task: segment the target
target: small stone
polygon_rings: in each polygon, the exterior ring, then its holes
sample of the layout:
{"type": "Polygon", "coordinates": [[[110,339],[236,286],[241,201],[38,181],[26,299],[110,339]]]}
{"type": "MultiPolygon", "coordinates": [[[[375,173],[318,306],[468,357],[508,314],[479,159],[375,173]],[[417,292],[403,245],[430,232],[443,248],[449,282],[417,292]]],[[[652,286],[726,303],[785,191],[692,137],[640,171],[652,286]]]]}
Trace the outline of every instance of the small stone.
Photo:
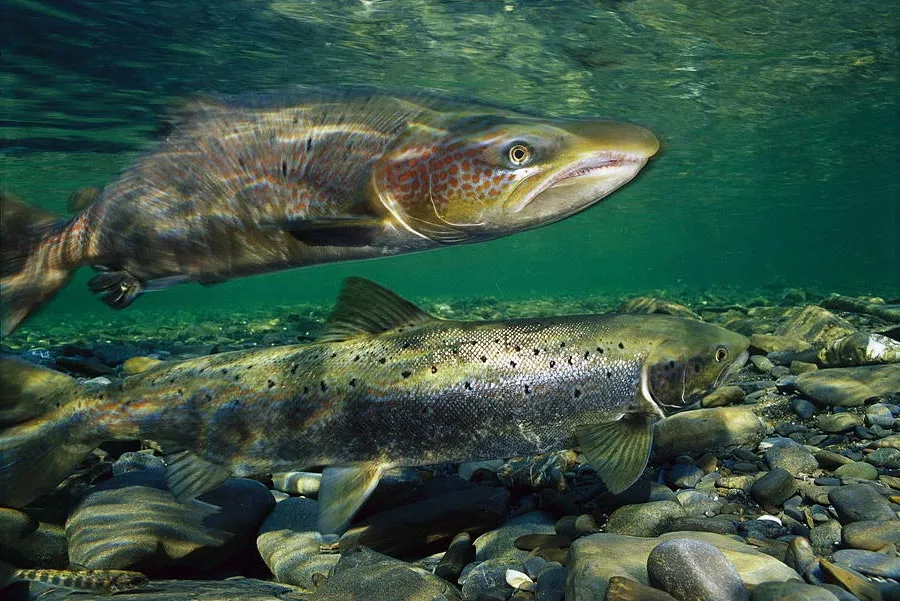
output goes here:
{"type": "Polygon", "coordinates": [[[900,342],[876,333],[858,332],[833,341],[820,351],[819,356],[823,363],[830,366],[854,366],[887,363],[900,363],[900,342]]]}
{"type": "Polygon", "coordinates": [[[734,535],[738,533],[738,529],[733,521],[722,519],[717,519],[702,517],[683,517],[674,519],[667,528],[667,532],[687,531],[706,532],[711,532],[724,535],[734,535]]]}
{"type": "Polygon", "coordinates": [[[480,561],[501,557],[517,558],[521,562],[527,558],[529,552],[516,549],[513,542],[520,537],[527,534],[555,534],[552,520],[548,515],[542,512],[531,512],[516,517],[506,521],[500,528],[486,532],[477,538],[474,543],[476,550],[476,559],[480,561]]]}
{"type": "Polygon", "coordinates": [[[802,474],[811,474],[819,467],[817,461],[813,455],[803,447],[796,445],[784,447],[772,447],[766,450],[765,457],[768,464],[771,469],[781,468],[795,476],[799,476],[802,474]]]}
{"type": "Polygon", "coordinates": [[[615,534],[644,537],[654,537],[665,531],[669,523],[676,518],[684,516],[684,510],[678,503],[670,501],[658,501],[634,505],[626,505],[616,510],[610,515],[607,525],[607,532],[615,534]]]}
{"type": "Polygon", "coordinates": [[[853,463],[853,459],[835,452],[821,449],[817,449],[813,454],[821,467],[825,469],[834,469],[846,464],[853,463]]]}
{"type": "Polygon", "coordinates": [[[532,591],[536,587],[534,582],[526,573],[511,569],[506,569],[505,578],[507,584],[514,589],[519,589],[528,591],[532,591]]]}
{"type": "Polygon", "coordinates": [[[796,397],[791,400],[790,404],[792,411],[802,419],[808,419],[814,415],[817,411],[816,406],[810,402],[802,398],[796,397]]]}
{"type": "Polygon", "coordinates": [[[871,465],[887,469],[896,470],[900,469],[900,450],[891,448],[880,448],[867,455],[865,461],[871,465]]]}
{"type": "Polygon", "coordinates": [[[840,586],[847,590],[857,597],[862,601],[879,601],[882,597],[877,587],[862,576],[835,564],[825,559],[820,559],[819,563],[826,581],[840,586]]]}
{"type": "Polygon", "coordinates": [[[795,375],[806,373],[818,370],[818,366],[814,363],[811,363],[797,360],[793,360],[790,365],[790,372],[795,375]]]}
{"type": "Polygon", "coordinates": [[[762,477],[755,481],[751,489],[751,494],[756,501],[762,505],[767,506],[775,506],[779,505],[794,494],[797,490],[797,484],[792,475],[784,469],[777,468],[768,472],[762,477]]]}
{"type": "Polygon", "coordinates": [[[812,348],[810,344],[797,337],[785,336],[770,334],[760,334],[752,334],[750,338],[751,348],[760,350],[765,353],[780,352],[797,352],[807,350],[812,348]]]}
{"type": "Polygon", "coordinates": [[[854,407],[864,405],[868,400],[885,398],[897,392],[897,383],[900,379],[900,364],[826,369],[799,375],[797,381],[797,387],[805,396],[823,404],[835,406],[854,407]]]}
{"type": "Polygon", "coordinates": [[[563,601],[565,593],[565,587],[567,572],[563,566],[554,562],[547,562],[537,576],[537,584],[535,590],[535,601],[563,601]]]}
{"type": "Polygon", "coordinates": [[[817,419],[818,427],[823,431],[829,433],[837,433],[849,431],[862,424],[863,420],[861,417],[853,413],[838,413],[834,414],[820,415],[817,419]]]}
{"type": "Polygon", "coordinates": [[[779,390],[792,389],[795,387],[796,377],[795,375],[791,375],[789,367],[780,365],[777,365],[770,370],[770,376],[776,379],[776,386],[779,390]]]}
{"type": "Polygon", "coordinates": [[[827,556],[831,554],[836,546],[840,544],[842,540],[842,525],[836,520],[829,520],[813,527],[810,532],[810,541],[816,555],[827,556]]]}
{"type": "Polygon", "coordinates": [[[848,321],[823,308],[816,305],[807,305],[800,309],[792,310],[789,317],[775,329],[775,334],[778,335],[798,338],[818,347],[825,345],[839,338],[853,334],[857,331],[848,321]]]}
{"type": "Polygon", "coordinates": [[[842,549],[834,552],[833,558],[834,562],[846,568],[854,570],[864,574],[885,578],[900,579],[900,558],[890,555],[871,551],[851,549],[842,549]]]}
{"type": "Polygon", "coordinates": [[[842,537],[844,545],[852,548],[876,551],[890,545],[900,545],[900,521],[894,520],[888,521],[878,520],[876,521],[860,521],[847,524],[842,531],[842,537]]]}
{"type": "Polygon", "coordinates": [[[838,487],[832,490],[828,496],[842,523],[877,520],[896,520],[897,517],[889,502],[871,486],[864,484],[857,484],[838,487]]]}
{"type": "Polygon", "coordinates": [[[540,556],[534,556],[525,561],[523,565],[524,572],[532,579],[536,579],[541,570],[548,562],[540,556]]]}
{"type": "Polygon", "coordinates": [[[615,576],[610,579],[606,594],[604,601],[679,601],[666,592],[652,587],[632,579],[619,576],[615,576]]]}
{"type": "Polygon", "coordinates": [[[457,583],[460,575],[464,567],[475,559],[475,549],[472,543],[471,535],[467,532],[461,532],[453,538],[447,550],[434,570],[434,574],[452,583],[457,583]]]}
{"type": "Polygon", "coordinates": [[[765,424],[755,415],[750,407],[736,406],[694,410],[676,414],[661,422],[656,426],[654,448],[658,456],[662,458],[694,453],[700,450],[704,451],[741,445],[756,445],[765,434],[765,424]]]}
{"type": "Polygon", "coordinates": [[[856,479],[875,480],[878,476],[877,468],[865,462],[852,462],[839,467],[834,471],[834,475],[838,478],[845,479],[856,479]]]}
{"type": "Polygon", "coordinates": [[[866,408],[866,423],[869,425],[877,425],[886,428],[890,428],[894,425],[895,419],[888,405],[881,403],[876,403],[866,408]]]}
{"type": "Polygon", "coordinates": [[[652,550],[648,558],[647,567],[650,584],[663,589],[678,599],[715,599],[723,601],[742,601],[747,599],[747,593],[737,572],[721,551],[709,543],[688,539],[674,539],[659,545],[652,550]]]}
{"type": "Polygon", "coordinates": [[[797,536],[790,540],[785,556],[784,562],[800,574],[804,574],[816,561],[815,553],[812,545],[808,539],[802,536],[797,536]]]}
{"type": "Polygon", "coordinates": [[[165,362],[151,357],[138,356],[127,359],[123,362],[122,367],[123,373],[128,376],[143,373],[165,362]]]}
{"type": "Polygon", "coordinates": [[[754,588],[750,597],[750,601],[840,601],[833,593],[822,587],[795,581],[778,582],[770,581],[762,583],[754,588]]]}
{"type": "Polygon", "coordinates": [[[568,547],[572,541],[572,537],[564,535],[554,534],[526,534],[515,539],[514,546],[518,549],[529,551],[544,548],[561,548],[568,547]]]}
{"type": "Polygon", "coordinates": [[[699,482],[704,475],[703,471],[695,465],[678,463],[665,472],[666,482],[670,485],[676,488],[694,488],[699,482]]]}
{"type": "Polygon", "coordinates": [[[720,386],[701,399],[701,407],[720,407],[739,404],[744,400],[745,394],[744,390],[738,386],[729,385],[725,386],[720,386]]]}
{"type": "Polygon", "coordinates": [[[151,453],[143,452],[126,452],[119,456],[112,466],[112,475],[116,477],[129,472],[138,471],[146,471],[153,472],[164,477],[166,470],[166,465],[162,458],[156,456],[151,453]]]}
{"type": "Polygon", "coordinates": [[[767,373],[775,366],[766,356],[762,355],[752,355],[749,360],[754,366],[757,370],[763,373],[767,373]]]}

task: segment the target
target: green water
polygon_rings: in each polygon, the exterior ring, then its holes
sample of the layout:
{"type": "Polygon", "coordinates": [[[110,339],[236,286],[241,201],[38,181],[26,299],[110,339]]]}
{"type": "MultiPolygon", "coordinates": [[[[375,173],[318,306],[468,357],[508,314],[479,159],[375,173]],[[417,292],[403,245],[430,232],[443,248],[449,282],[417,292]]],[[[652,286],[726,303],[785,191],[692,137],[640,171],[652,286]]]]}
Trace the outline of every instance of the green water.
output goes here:
{"type": "MultiPolygon", "coordinates": [[[[202,92],[239,93],[307,85],[363,84],[402,90],[421,88],[474,97],[547,115],[603,116],[645,124],[664,141],[664,152],[633,182],[597,206],[562,223],[492,242],[374,261],[328,265],[239,280],[210,288],[188,285],[144,296],[126,311],[131,319],[184,307],[236,311],[301,302],[330,302],[342,278],[355,274],[372,278],[411,296],[524,298],[662,292],[677,299],[719,289],[746,298],[794,287],[823,292],[900,297],[900,127],[898,100],[900,65],[900,3],[879,1],[789,0],[750,2],[711,0],[536,1],[316,0],[304,1],[4,0],[0,16],[2,59],[2,184],[34,204],[63,213],[68,194],[81,185],[103,186],[153,144],[161,115],[175,102],[202,92]]],[[[92,297],[84,284],[91,274],[86,268],[44,311],[21,329],[34,331],[61,320],[115,318],[114,312],[92,297]]]]}

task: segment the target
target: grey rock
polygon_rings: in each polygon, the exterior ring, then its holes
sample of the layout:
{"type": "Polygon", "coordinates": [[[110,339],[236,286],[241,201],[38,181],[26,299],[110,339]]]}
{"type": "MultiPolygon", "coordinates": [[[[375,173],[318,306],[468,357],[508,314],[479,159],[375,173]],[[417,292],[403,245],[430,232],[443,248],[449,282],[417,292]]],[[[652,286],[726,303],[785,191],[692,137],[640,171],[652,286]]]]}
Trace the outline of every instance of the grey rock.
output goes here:
{"type": "Polygon", "coordinates": [[[523,563],[523,570],[525,574],[529,576],[532,580],[536,580],[540,571],[548,562],[543,557],[535,556],[530,558],[523,563]]]}
{"type": "Polygon", "coordinates": [[[858,484],[838,487],[829,492],[829,499],[837,512],[838,516],[842,523],[875,520],[896,520],[897,517],[889,502],[871,486],[864,484],[858,484]]]}
{"type": "Polygon", "coordinates": [[[768,464],[771,469],[781,468],[793,475],[798,476],[801,474],[811,474],[819,467],[816,459],[811,453],[801,446],[789,446],[787,447],[772,447],[766,450],[765,457],[768,464]]]}
{"type": "Polygon", "coordinates": [[[814,346],[820,347],[837,339],[855,333],[856,329],[848,321],[817,305],[807,305],[800,309],[794,309],[786,320],[777,327],[774,332],[775,335],[798,338],[807,342],[814,346]]]}
{"type": "Polygon", "coordinates": [[[696,486],[704,475],[703,471],[695,465],[689,464],[677,463],[670,469],[665,471],[666,482],[672,486],[679,488],[692,488],[696,486]]]}
{"type": "Polygon", "coordinates": [[[765,334],[755,333],[750,336],[751,345],[751,349],[757,349],[766,353],[769,358],[774,361],[772,353],[794,353],[810,349],[811,345],[807,342],[796,336],[788,336],[772,334],[765,334]]]}
{"type": "Polygon", "coordinates": [[[166,471],[166,465],[163,459],[152,454],[152,452],[125,452],[113,464],[112,469],[112,473],[114,477],[133,471],[149,471],[164,476],[166,471]]]}
{"type": "Polygon", "coordinates": [[[656,426],[654,448],[659,457],[669,457],[720,448],[727,448],[740,445],[756,445],[765,435],[765,424],[753,412],[751,408],[742,406],[693,410],[676,414],[662,421],[656,426]]]}
{"type": "Polygon", "coordinates": [[[562,601],[564,597],[567,572],[563,566],[554,562],[548,562],[541,570],[537,577],[537,583],[534,597],[536,601],[562,601]]]}
{"type": "Polygon", "coordinates": [[[652,550],[648,557],[647,567],[649,584],[665,590],[678,599],[715,599],[723,601],[744,601],[748,597],[742,581],[735,569],[720,550],[712,544],[691,539],[673,539],[659,545],[652,550]]]}
{"type": "Polygon", "coordinates": [[[614,576],[610,578],[604,601],[679,601],[666,592],[641,583],[635,580],[618,576],[614,576]]]}
{"type": "Polygon", "coordinates": [[[846,479],[856,479],[875,480],[878,476],[878,470],[872,465],[865,462],[852,462],[842,465],[835,469],[834,474],[837,478],[846,479]]]}
{"type": "Polygon", "coordinates": [[[802,419],[808,419],[814,415],[817,411],[816,406],[807,400],[798,397],[791,400],[790,405],[793,412],[802,419]]]}
{"type": "Polygon", "coordinates": [[[900,342],[876,333],[858,332],[835,340],[828,344],[819,354],[820,359],[828,366],[855,366],[888,363],[900,363],[900,342]]]}
{"type": "Polygon", "coordinates": [[[746,396],[744,391],[741,387],[732,385],[718,387],[701,399],[701,406],[708,408],[740,404],[746,396]]]}
{"type": "Polygon", "coordinates": [[[681,505],[684,510],[684,515],[693,517],[714,515],[720,512],[723,502],[716,493],[699,490],[681,490],[676,493],[676,500],[681,505]]]}
{"type": "Polygon", "coordinates": [[[794,494],[797,490],[797,484],[792,475],[784,469],[777,468],[770,471],[753,483],[751,490],[751,494],[756,501],[765,506],[775,506],[779,505],[794,494]]]}
{"type": "Polygon", "coordinates": [[[848,413],[827,414],[818,416],[817,421],[818,427],[823,431],[829,433],[836,433],[845,432],[853,429],[862,424],[863,418],[853,413],[848,413]]]}
{"type": "Polygon", "coordinates": [[[514,541],[521,536],[529,534],[555,534],[554,523],[550,515],[542,512],[532,512],[518,516],[507,521],[499,528],[485,533],[478,537],[474,543],[476,550],[476,560],[481,561],[502,557],[516,560],[521,564],[528,556],[528,552],[514,548],[514,541]]]}
{"type": "Polygon", "coordinates": [[[309,497],[313,497],[317,496],[321,482],[321,474],[311,472],[293,471],[277,473],[272,475],[273,487],[277,490],[287,493],[309,497]]]}
{"type": "Polygon", "coordinates": [[[505,590],[508,596],[509,587],[506,582],[506,573],[508,569],[521,570],[521,562],[500,557],[476,563],[473,568],[464,570],[460,578],[463,596],[467,599],[473,599],[483,594],[496,589],[505,590]]]}
{"type": "Polygon", "coordinates": [[[900,382],[900,364],[828,369],[799,375],[796,387],[806,396],[820,403],[833,406],[854,407],[863,405],[867,400],[887,398],[898,391],[898,382],[900,382]]]}
{"type": "Polygon", "coordinates": [[[785,556],[784,563],[792,568],[800,574],[804,574],[816,561],[815,553],[812,545],[808,539],[802,536],[795,536],[789,543],[785,556]]]}
{"type": "Polygon", "coordinates": [[[866,423],[869,425],[877,425],[886,428],[890,428],[893,426],[896,419],[892,413],[890,408],[888,405],[881,403],[876,403],[866,408],[866,423]]]}
{"type": "Polygon", "coordinates": [[[882,598],[876,586],[864,576],[853,570],[847,569],[823,558],[819,562],[822,575],[825,582],[836,585],[848,591],[860,599],[876,601],[882,598]]]}
{"type": "Polygon", "coordinates": [[[683,508],[678,503],[670,501],[658,501],[654,502],[632,505],[626,505],[616,510],[610,515],[607,525],[608,533],[641,537],[655,537],[665,531],[669,523],[676,518],[683,517],[685,513],[683,508]]]}
{"type": "Polygon", "coordinates": [[[900,469],[900,450],[889,448],[879,448],[866,456],[865,461],[870,464],[887,469],[895,470],[900,469]]]}
{"type": "Polygon", "coordinates": [[[604,598],[610,578],[617,576],[628,578],[644,584],[648,584],[647,561],[650,553],[659,543],[678,538],[686,538],[707,542],[719,548],[737,571],[746,587],[770,580],[800,579],[796,572],[776,559],[732,538],[712,533],[690,532],[675,532],[664,534],[657,538],[639,538],[600,533],[578,539],[570,546],[566,595],[566,601],[591,601],[604,598]]]}
{"type": "Polygon", "coordinates": [[[793,360],[790,365],[790,370],[791,374],[796,375],[809,372],[818,370],[818,366],[814,363],[806,362],[805,361],[793,360]]]}
{"type": "Polygon", "coordinates": [[[471,535],[467,532],[463,532],[456,535],[452,540],[447,550],[442,557],[435,569],[434,574],[452,583],[458,582],[459,577],[464,567],[475,559],[475,549],[471,539],[471,535]]]}
{"type": "Polygon", "coordinates": [[[349,599],[394,599],[406,601],[434,601],[438,599],[449,601],[459,601],[461,596],[458,590],[448,582],[421,569],[412,567],[401,561],[380,554],[363,547],[357,547],[342,554],[334,568],[334,572],[314,594],[315,601],[345,601],[349,599]]]}
{"type": "Polygon", "coordinates": [[[852,463],[853,459],[841,454],[826,450],[818,449],[813,452],[813,454],[820,466],[826,469],[834,469],[845,464],[852,463]]]}
{"type": "Polygon", "coordinates": [[[890,545],[900,545],[900,521],[892,520],[890,521],[860,521],[847,524],[842,531],[842,539],[845,546],[860,549],[876,551],[890,545]]]}
{"type": "Polygon", "coordinates": [[[279,503],[263,523],[257,538],[257,548],[261,557],[277,580],[281,582],[309,589],[313,588],[318,575],[327,576],[340,555],[320,555],[320,548],[323,543],[323,538],[317,530],[318,502],[312,499],[300,498],[289,498],[279,503]]]}
{"type": "Polygon", "coordinates": [[[796,376],[791,374],[789,367],[777,365],[770,370],[770,375],[776,379],[776,386],[780,389],[788,388],[793,389],[795,386],[796,380],[796,376]]]}
{"type": "Polygon", "coordinates": [[[752,355],[749,360],[754,366],[758,370],[763,373],[767,373],[775,366],[766,356],[762,355],[752,355]]]}
{"type": "MultiPolygon", "coordinates": [[[[69,567],[69,554],[66,533],[60,525],[44,522],[27,524],[24,529],[18,531],[23,535],[8,546],[0,544],[0,559],[19,565],[32,565],[56,569],[64,569],[69,567]]],[[[9,509],[5,511],[15,511],[9,509]]]]}
{"type": "Polygon", "coordinates": [[[780,582],[771,581],[762,583],[754,588],[750,597],[750,601],[841,601],[833,593],[822,587],[794,581],[780,582]]]}
{"type": "Polygon", "coordinates": [[[842,543],[842,525],[836,520],[829,520],[813,527],[810,532],[810,541],[816,555],[826,556],[831,554],[836,546],[842,543]]]}
{"type": "Polygon", "coordinates": [[[710,532],[725,535],[734,535],[738,533],[738,529],[734,522],[730,520],[701,517],[684,517],[673,520],[667,529],[668,532],[683,531],[710,532]]]}
{"type": "Polygon", "coordinates": [[[869,575],[895,579],[900,579],[900,560],[897,556],[863,550],[849,549],[842,549],[834,552],[833,556],[834,562],[844,567],[869,575]]]}

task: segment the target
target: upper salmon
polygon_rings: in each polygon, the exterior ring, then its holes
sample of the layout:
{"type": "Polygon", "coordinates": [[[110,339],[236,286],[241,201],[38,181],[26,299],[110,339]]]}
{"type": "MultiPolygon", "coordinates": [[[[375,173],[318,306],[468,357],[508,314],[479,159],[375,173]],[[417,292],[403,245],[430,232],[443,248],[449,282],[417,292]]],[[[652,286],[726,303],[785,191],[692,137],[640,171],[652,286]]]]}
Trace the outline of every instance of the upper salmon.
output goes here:
{"type": "Polygon", "coordinates": [[[613,492],[625,489],[642,473],[648,459],[655,420],[688,407],[746,362],[749,341],[744,336],[695,320],[662,315],[607,314],[477,322],[442,321],[375,284],[356,278],[348,281],[322,336],[314,343],[234,352],[163,364],[99,391],[89,391],[67,376],[6,358],[0,365],[0,424],[11,426],[0,430],[0,505],[21,505],[52,488],[92,449],[105,440],[150,439],[166,443],[169,486],[177,498],[189,498],[235,475],[265,474],[310,466],[326,466],[319,496],[323,531],[339,529],[374,487],[384,467],[528,455],[578,446],[613,492]]]}
{"type": "Polygon", "coordinates": [[[631,180],[658,150],[658,140],[643,127],[608,121],[541,118],[488,105],[423,95],[406,96],[337,92],[285,99],[267,98],[239,101],[202,100],[188,106],[173,120],[174,128],[162,144],[125,171],[76,217],[63,223],[4,194],[0,203],[0,289],[4,306],[2,332],[8,333],[65,283],[74,269],[88,264],[102,271],[89,285],[110,306],[122,309],[143,292],[190,280],[209,285],[235,277],[326,262],[377,257],[495,238],[558,221],[590,206],[631,180]]]}

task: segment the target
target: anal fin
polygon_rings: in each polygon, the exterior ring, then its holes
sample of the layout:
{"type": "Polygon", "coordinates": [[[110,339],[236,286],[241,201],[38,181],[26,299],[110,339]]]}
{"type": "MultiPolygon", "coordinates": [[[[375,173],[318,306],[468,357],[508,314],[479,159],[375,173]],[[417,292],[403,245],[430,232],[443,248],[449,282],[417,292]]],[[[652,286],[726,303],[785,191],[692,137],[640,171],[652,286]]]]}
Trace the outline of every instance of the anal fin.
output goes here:
{"type": "Polygon", "coordinates": [[[319,504],[319,530],[323,533],[342,533],[349,524],[352,517],[374,490],[388,465],[375,462],[355,465],[327,467],[323,472],[318,498],[319,504]]]}
{"type": "Polygon", "coordinates": [[[102,301],[113,309],[122,309],[130,305],[143,291],[143,283],[127,271],[106,271],[94,276],[88,283],[90,290],[99,296],[102,301]]]}
{"type": "Polygon", "coordinates": [[[186,450],[182,450],[167,454],[164,458],[167,466],[166,473],[167,486],[178,502],[185,502],[217,487],[231,476],[231,471],[223,466],[212,463],[186,450]]]}
{"type": "Polygon", "coordinates": [[[638,414],[626,415],[614,422],[582,426],[576,429],[576,435],[584,455],[612,494],[619,494],[628,488],[640,476],[647,464],[651,450],[654,421],[651,417],[638,414]]]}

